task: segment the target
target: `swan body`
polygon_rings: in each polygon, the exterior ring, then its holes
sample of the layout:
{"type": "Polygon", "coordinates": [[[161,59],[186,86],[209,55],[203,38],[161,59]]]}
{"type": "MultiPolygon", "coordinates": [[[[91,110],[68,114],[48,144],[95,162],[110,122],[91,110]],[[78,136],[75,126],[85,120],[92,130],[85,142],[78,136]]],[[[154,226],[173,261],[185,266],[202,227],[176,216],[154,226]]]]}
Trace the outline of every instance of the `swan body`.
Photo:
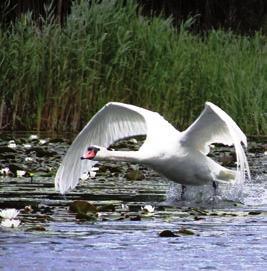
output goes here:
{"type": "Polygon", "coordinates": [[[55,179],[55,188],[63,194],[77,185],[82,174],[89,171],[97,161],[124,161],[143,164],[153,169],[164,176],[173,181],[185,185],[202,185],[211,182],[227,182],[236,180],[238,178],[245,179],[246,177],[250,178],[249,168],[244,150],[241,142],[247,147],[247,142],[246,137],[237,125],[225,112],[215,105],[207,101],[204,109],[196,121],[184,131],[181,132],[176,129],[161,116],[157,113],[132,105],[114,102],[110,102],[103,107],[88,123],[78,135],[73,142],[67,152],[57,172],[55,179]],[[230,170],[217,163],[207,156],[210,150],[209,146],[213,143],[221,143],[229,146],[234,145],[237,159],[237,171],[230,170]],[[111,151],[107,149],[111,144],[120,139],[131,137],[139,135],[146,135],[146,140],[138,151],[111,151]],[[84,155],[81,161],[80,157],[87,152],[91,152],[88,156],[84,155]]]}

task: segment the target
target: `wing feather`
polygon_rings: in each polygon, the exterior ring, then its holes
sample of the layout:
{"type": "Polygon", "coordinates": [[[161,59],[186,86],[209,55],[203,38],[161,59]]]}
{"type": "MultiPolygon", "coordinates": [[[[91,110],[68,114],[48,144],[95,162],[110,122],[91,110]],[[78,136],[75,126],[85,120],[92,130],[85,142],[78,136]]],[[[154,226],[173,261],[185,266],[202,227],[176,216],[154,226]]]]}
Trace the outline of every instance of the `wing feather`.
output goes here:
{"type": "Polygon", "coordinates": [[[221,143],[230,146],[234,145],[236,153],[237,159],[237,170],[239,174],[237,174],[237,179],[240,175],[244,180],[246,171],[249,179],[250,179],[250,173],[248,164],[246,156],[243,148],[241,142],[247,147],[247,140],[245,135],[229,115],[228,115],[221,109],[217,106],[207,101],[204,109],[198,118],[188,129],[183,132],[183,136],[182,140],[183,144],[189,145],[198,150],[204,154],[208,154],[210,150],[209,145],[213,143],[221,143]]]}
{"type": "Polygon", "coordinates": [[[159,127],[163,127],[162,131],[168,130],[173,128],[175,130],[166,120],[157,113],[136,106],[120,103],[111,102],[105,105],[101,110],[96,113],[93,117],[77,136],[69,148],[57,172],[55,179],[55,186],[56,190],[63,194],[67,191],[74,188],[78,184],[81,174],[90,170],[96,162],[95,161],[85,160],[81,161],[80,157],[86,150],[89,145],[97,145],[105,147],[108,147],[117,140],[138,135],[147,135],[146,142],[155,142],[159,127]],[[169,129],[164,129],[165,126],[169,129]]]}

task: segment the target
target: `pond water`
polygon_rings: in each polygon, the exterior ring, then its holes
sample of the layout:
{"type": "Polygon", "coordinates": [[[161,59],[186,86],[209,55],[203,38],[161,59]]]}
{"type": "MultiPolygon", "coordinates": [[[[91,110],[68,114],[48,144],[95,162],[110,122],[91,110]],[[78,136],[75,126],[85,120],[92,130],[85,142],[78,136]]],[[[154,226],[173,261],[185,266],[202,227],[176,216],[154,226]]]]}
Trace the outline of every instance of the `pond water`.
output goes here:
{"type": "MultiPolygon", "coordinates": [[[[22,209],[18,217],[22,222],[18,228],[0,227],[0,270],[123,270],[265,270],[267,265],[267,178],[266,171],[267,157],[265,151],[266,143],[251,143],[255,148],[249,150],[248,156],[253,178],[251,182],[243,185],[242,192],[229,193],[229,187],[220,186],[219,195],[215,200],[210,187],[187,188],[185,201],[180,201],[180,186],[163,179],[156,173],[146,168],[125,163],[115,164],[108,163],[102,164],[95,178],[81,183],[76,189],[63,197],[54,191],[53,177],[60,160],[68,145],[68,141],[63,141],[45,138],[46,142],[40,142],[39,139],[30,140],[26,134],[15,139],[17,146],[12,150],[5,148],[12,136],[2,136],[0,143],[0,159],[3,167],[10,166],[12,176],[0,176],[0,208],[13,208],[22,209]],[[75,212],[70,212],[69,207],[74,200],[86,200],[98,208],[98,216],[85,219],[77,216],[75,212]],[[16,170],[24,170],[35,173],[33,177],[16,177],[16,170]],[[151,205],[156,208],[151,214],[140,210],[142,206],[151,205]],[[175,237],[161,237],[163,231],[168,231],[175,237]],[[26,157],[32,157],[31,161],[26,157]]],[[[132,141],[120,148],[137,148],[139,143],[132,141]]],[[[225,157],[225,150],[219,150],[218,155],[225,157]]]]}

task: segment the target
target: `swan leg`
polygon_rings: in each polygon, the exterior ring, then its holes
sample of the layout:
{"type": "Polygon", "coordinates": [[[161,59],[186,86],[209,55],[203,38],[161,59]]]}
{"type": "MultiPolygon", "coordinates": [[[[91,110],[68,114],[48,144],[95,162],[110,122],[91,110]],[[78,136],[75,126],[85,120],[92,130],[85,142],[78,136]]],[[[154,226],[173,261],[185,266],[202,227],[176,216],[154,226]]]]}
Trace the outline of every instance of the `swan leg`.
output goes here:
{"type": "Polygon", "coordinates": [[[184,201],[185,200],[185,196],[186,186],[184,185],[182,185],[181,196],[181,200],[184,201]]]}
{"type": "Polygon", "coordinates": [[[214,181],[212,182],[213,190],[212,205],[212,211],[215,207],[216,203],[218,203],[218,201],[220,198],[218,194],[218,182],[214,181]]]}
{"type": "Polygon", "coordinates": [[[212,184],[214,191],[214,197],[217,195],[218,183],[215,181],[213,181],[212,184]]]}

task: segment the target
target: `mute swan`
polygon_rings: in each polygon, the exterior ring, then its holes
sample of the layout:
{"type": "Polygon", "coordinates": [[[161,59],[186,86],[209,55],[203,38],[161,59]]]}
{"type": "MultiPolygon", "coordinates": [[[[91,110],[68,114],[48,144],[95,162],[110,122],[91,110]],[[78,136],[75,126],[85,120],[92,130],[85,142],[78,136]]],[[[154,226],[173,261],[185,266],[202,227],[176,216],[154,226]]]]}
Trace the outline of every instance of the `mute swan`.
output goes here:
{"type": "Polygon", "coordinates": [[[114,102],[110,102],[103,107],[88,123],[78,135],[73,142],[67,152],[57,172],[55,179],[55,186],[56,190],[63,194],[69,190],[75,188],[79,181],[80,177],[84,172],[88,172],[98,161],[124,161],[136,163],[141,163],[153,169],[162,175],[175,182],[185,185],[202,185],[210,182],[214,186],[215,182],[228,182],[240,178],[245,181],[246,175],[250,180],[250,173],[246,157],[241,142],[247,147],[247,142],[246,137],[237,125],[225,112],[215,105],[210,102],[206,102],[204,110],[193,124],[184,131],[180,132],[177,130],[159,114],[133,105],[114,102]],[[230,170],[220,165],[207,156],[209,152],[209,145],[213,143],[221,143],[227,145],[234,145],[237,159],[237,171],[230,170]],[[111,151],[107,149],[111,144],[120,139],[138,135],[146,135],[146,140],[138,151],[111,151]]]}

